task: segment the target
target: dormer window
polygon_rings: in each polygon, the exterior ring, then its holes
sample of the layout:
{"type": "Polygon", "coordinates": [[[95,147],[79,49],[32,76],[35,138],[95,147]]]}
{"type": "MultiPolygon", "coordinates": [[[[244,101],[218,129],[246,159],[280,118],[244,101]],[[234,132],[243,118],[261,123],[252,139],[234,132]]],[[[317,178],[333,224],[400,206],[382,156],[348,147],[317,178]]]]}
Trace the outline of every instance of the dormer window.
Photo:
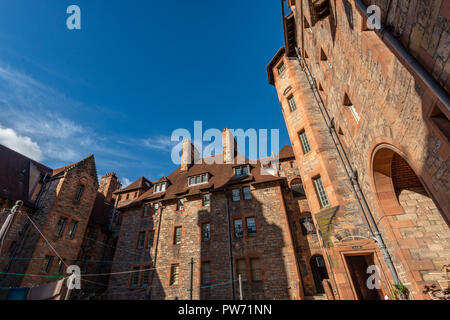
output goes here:
{"type": "Polygon", "coordinates": [[[248,175],[250,170],[248,165],[244,165],[244,166],[235,167],[234,170],[234,175],[237,176],[246,176],[248,175]]]}
{"type": "Polygon", "coordinates": [[[209,177],[208,173],[205,173],[203,174],[190,177],[189,176],[188,185],[191,186],[192,186],[204,184],[208,183],[209,177]]]}
{"type": "Polygon", "coordinates": [[[164,192],[166,189],[166,182],[161,183],[155,184],[154,191],[154,193],[164,192]]]}
{"type": "Polygon", "coordinates": [[[278,69],[278,74],[281,75],[284,71],[286,68],[284,62],[283,62],[278,66],[277,71],[278,69]]]}

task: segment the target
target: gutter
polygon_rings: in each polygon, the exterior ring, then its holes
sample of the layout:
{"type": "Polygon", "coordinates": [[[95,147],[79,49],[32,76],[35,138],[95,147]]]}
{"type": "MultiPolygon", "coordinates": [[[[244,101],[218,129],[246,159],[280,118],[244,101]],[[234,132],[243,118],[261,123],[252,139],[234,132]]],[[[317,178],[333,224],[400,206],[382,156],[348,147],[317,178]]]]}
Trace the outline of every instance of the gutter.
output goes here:
{"type": "Polygon", "coordinates": [[[235,295],[234,274],[234,265],[233,261],[232,244],[231,222],[230,210],[229,205],[229,196],[227,188],[225,191],[226,203],[227,220],[228,228],[228,243],[229,247],[230,263],[230,276],[231,280],[232,296],[232,300],[235,300],[235,295]]]}

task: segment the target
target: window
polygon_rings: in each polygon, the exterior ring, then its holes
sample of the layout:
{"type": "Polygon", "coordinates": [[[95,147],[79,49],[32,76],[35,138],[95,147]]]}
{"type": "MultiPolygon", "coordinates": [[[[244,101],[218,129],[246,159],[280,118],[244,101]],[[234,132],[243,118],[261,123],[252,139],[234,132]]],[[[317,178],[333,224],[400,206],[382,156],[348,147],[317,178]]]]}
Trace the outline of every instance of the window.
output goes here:
{"type": "Polygon", "coordinates": [[[139,281],[140,267],[135,267],[131,270],[133,271],[131,275],[131,287],[137,287],[139,283],[139,281]]]}
{"type": "Polygon", "coordinates": [[[305,194],[303,186],[301,179],[294,179],[291,183],[291,188],[294,197],[301,197],[305,196],[305,194]]]}
{"type": "Polygon", "coordinates": [[[72,220],[69,226],[68,233],[67,231],[66,238],[71,240],[74,239],[74,238],[78,223],[78,221],[72,220]]]}
{"type": "Polygon", "coordinates": [[[235,167],[234,170],[234,175],[237,176],[245,176],[249,174],[249,169],[248,165],[244,165],[244,166],[235,167]]]}
{"type": "Polygon", "coordinates": [[[145,240],[145,232],[140,232],[138,236],[138,241],[137,248],[140,249],[144,248],[145,240]]]}
{"type": "Polygon", "coordinates": [[[58,259],[57,264],[56,271],[54,271],[58,274],[62,274],[63,272],[64,264],[66,260],[66,259],[62,258],[64,259],[60,260],[62,259],[58,259]]]}
{"type": "Polygon", "coordinates": [[[260,260],[259,258],[251,258],[250,261],[251,269],[252,281],[261,281],[262,279],[262,273],[261,269],[260,260]]]}
{"type": "Polygon", "coordinates": [[[202,241],[205,242],[210,240],[210,223],[203,223],[202,226],[202,241]]]}
{"type": "Polygon", "coordinates": [[[312,234],[316,234],[316,232],[314,224],[310,213],[304,213],[300,219],[300,223],[303,236],[304,235],[312,234]]]}
{"type": "Polygon", "coordinates": [[[78,190],[75,197],[75,201],[79,202],[80,201],[84,190],[84,186],[80,185],[82,186],[79,186],[78,190]]]}
{"type": "Polygon", "coordinates": [[[176,227],[174,233],[174,244],[176,245],[181,244],[182,228],[183,227],[176,227]]]}
{"type": "Polygon", "coordinates": [[[359,123],[360,119],[360,117],[356,109],[353,104],[349,98],[347,94],[345,94],[344,99],[344,105],[348,107],[352,114],[356,122],[359,123]]]}
{"type": "Polygon", "coordinates": [[[164,192],[166,189],[166,183],[164,182],[162,183],[155,184],[154,191],[154,193],[164,192]]]}
{"type": "Polygon", "coordinates": [[[126,200],[129,200],[129,194],[126,195],[126,200]]]}
{"type": "Polygon", "coordinates": [[[279,171],[282,171],[282,166],[280,162],[277,166],[279,171]]]}
{"type": "Polygon", "coordinates": [[[312,20],[313,25],[317,23],[319,21],[324,19],[330,15],[331,13],[330,5],[329,0],[314,0],[310,1],[310,12],[312,20]]]}
{"type": "Polygon", "coordinates": [[[240,189],[233,189],[232,192],[232,200],[233,202],[237,202],[240,201],[240,189]]]}
{"type": "Polygon", "coordinates": [[[142,268],[146,271],[143,271],[142,275],[142,279],[141,286],[143,287],[147,287],[149,285],[150,277],[150,270],[147,269],[150,269],[150,266],[145,266],[142,268]]]}
{"type": "Polygon", "coordinates": [[[206,207],[210,206],[210,194],[205,194],[204,196],[203,194],[202,201],[202,206],[206,207]]]}
{"type": "Polygon", "coordinates": [[[175,210],[179,211],[184,210],[184,199],[178,199],[177,204],[177,209],[175,210]]]}
{"type": "Polygon", "coordinates": [[[63,233],[67,222],[67,218],[64,217],[60,217],[57,224],[55,232],[55,236],[59,238],[61,237],[63,233]]]}
{"type": "Polygon", "coordinates": [[[279,75],[281,75],[284,71],[286,68],[284,62],[283,62],[278,66],[277,70],[279,75]]]}
{"type": "Polygon", "coordinates": [[[299,134],[299,136],[301,143],[304,154],[305,154],[311,151],[311,148],[306,134],[305,130],[302,130],[299,134]]]}
{"type": "Polygon", "coordinates": [[[248,217],[250,218],[246,218],[247,236],[251,237],[256,236],[256,225],[255,218],[253,217],[248,217]]]}
{"type": "Polygon", "coordinates": [[[251,200],[252,198],[251,190],[250,187],[245,187],[243,188],[244,200],[251,200]]]}
{"type": "Polygon", "coordinates": [[[152,213],[154,215],[158,214],[159,205],[160,204],[157,203],[153,204],[153,208],[152,213]]]}
{"type": "Polygon", "coordinates": [[[207,285],[211,283],[211,263],[208,261],[203,261],[201,265],[201,281],[202,285],[207,285]]]}
{"type": "Polygon", "coordinates": [[[304,28],[308,30],[312,35],[313,31],[307,19],[306,18],[305,16],[304,21],[304,28]]]}
{"type": "Polygon", "coordinates": [[[235,220],[234,221],[234,229],[235,237],[238,238],[242,238],[243,236],[243,226],[242,219],[237,219],[235,220]]]}
{"type": "Polygon", "coordinates": [[[320,58],[320,60],[326,63],[330,70],[333,70],[333,67],[331,63],[323,50],[324,49],[321,49],[320,58]]]}
{"type": "Polygon", "coordinates": [[[430,116],[432,121],[440,130],[449,141],[450,139],[450,123],[449,119],[446,115],[442,110],[444,110],[444,107],[440,102],[438,106],[437,104],[433,109],[430,116]]]}
{"type": "Polygon", "coordinates": [[[145,217],[149,216],[149,209],[150,211],[149,206],[147,203],[145,206],[144,204],[144,209],[143,216],[145,217]]]}
{"type": "Polygon", "coordinates": [[[241,279],[244,281],[248,279],[248,277],[247,264],[245,259],[237,259],[236,262],[236,268],[237,268],[236,272],[237,276],[241,275],[241,279]]]}
{"type": "Polygon", "coordinates": [[[327,207],[330,205],[325,191],[321,177],[320,176],[313,179],[315,188],[320,201],[321,208],[327,207]]]}
{"type": "Polygon", "coordinates": [[[296,109],[296,104],[293,96],[291,96],[288,98],[288,102],[290,107],[291,112],[295,111],[296,109]]]}
{"type": "Polygon", "coordinates": [[[46,255],[42,266],[41,271],[44,273],[49,273],[50,269],[51,269],[54,257],[52,256],[46,255]]]}
{"type": "Polygon", "coordinates": [[[189,186],[200,185],[200,184],[204,184],[208,183],[208,179],[209,177],[207,173],[206,173],[199,175],[190,177],[188,181],[189,181],[189,186]]]}
{"type": "Polygon", "coordinates": [[[179,264],[173,264],[171,265],[170,276],[170,285],[178,285],[179,275],[179,264]]]}
{"type": "Polygon", "coordinates": [[[147,248],[151,248],[153,246],[154,242],[154,238],[155,232],[153,231],[149,231],[147,244],[147,248]]]}
{"type": "Polygon", "coordinates": [[[290,162],[290,167],[293,168],[297,167],[295,166],[295,162],[293,161],[290,162]]]}

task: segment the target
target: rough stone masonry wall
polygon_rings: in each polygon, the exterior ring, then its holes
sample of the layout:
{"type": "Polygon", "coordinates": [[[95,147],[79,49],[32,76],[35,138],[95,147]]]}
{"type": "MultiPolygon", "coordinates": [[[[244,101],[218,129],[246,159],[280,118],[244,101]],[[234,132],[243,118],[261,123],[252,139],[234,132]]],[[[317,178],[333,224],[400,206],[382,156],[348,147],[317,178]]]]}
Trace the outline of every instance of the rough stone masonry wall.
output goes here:
{"type": "MultiPolygon", "coordinates": [[[[450,201],[449,174],[449,142],[429,118],[430,113],[435,104],[435,98],[417,82],[411,74],[384,44],[373,31],[363,31],[363,19],[351,1],[332,2],[332,16],[320,22],[311,31],[305,30],[304,35],[305,48],[308,55],[307,63],[318,83],[322,88],[321,94],[325,101],[327,110],[334,119],[351,162],[358,171],[360,183],[378,222],[381,218],[380,228],[388,241],[389,252],[399,251],[395,239],[384,224],[374,191],[371,168],[374,149],[383,142],[392,146],[410,163],[440,207],[441,214],[449,216],[450,201]],[[344,105],[344,93],[348,96],[361,118],[360,123],[356,122],[349,108],[344,105]],[[332,71],[320,57],[321,48],[333,67],[332,71]]],[[[414,55],[421,56],[425,66],[434,70],[433,75],[448,86],[448,45],[448,2],[436,1],[427,1],[424,9],[425,1],[393,1],[391,5],[399,7],[390,13],[390,20],[395,22],[397,30],[409,39],[408,46],[414,55]],[[415,36],[421,25],[425,30],[422,36],[415,36]],[[423,50],[427,50],[432,58],[423,58],[423,50]]],[[[411,269],[406,266],[394,255],[395,264],[400,269],[411,269]]],[[[412,271],[424,270],[413,266],[408,278],[408,282],[413,281],[412,271]]],[[[442,227],[447,225],[441,215],[438,222],[442,227]]],[[[296,19],[297,30],[301,30],[301,19],[296,19]]],[[[305,10],[306,18],[310,21],[309,10],[305,10]]],[[[416,287],[415,297],[421,297],[416,287]]],[[[447,241],[434,232],[435,237],[439,237],[443,241],[447,241]]],[[[299,31],[297,42],[301,43],[299,31]]],[[[300,15],[298,6],[295,14],[300,15]]]]}

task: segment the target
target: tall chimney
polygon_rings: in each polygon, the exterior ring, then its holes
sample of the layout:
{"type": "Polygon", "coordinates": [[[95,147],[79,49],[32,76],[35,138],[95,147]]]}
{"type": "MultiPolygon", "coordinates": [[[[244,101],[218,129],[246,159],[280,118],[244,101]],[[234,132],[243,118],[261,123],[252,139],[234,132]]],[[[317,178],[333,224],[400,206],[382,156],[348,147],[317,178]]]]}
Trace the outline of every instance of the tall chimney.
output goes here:
{"type": "Polygon", "coordinates": [[[237,154],[237,143],[233,136],[228,128],[225,128],[222,132],[223,155],[223,163],[225,164],[229,164],[234,162],[234,159],[237,154]]]}
{"type": "Polygon", "coordinates": [[[183,171],[187,171],[192,164],[196,163],[199,159],[199,152],[191,142],[189,139],[185,139],[182,143],[182,148],[181,163],[180,170],[183,171]]]}
{"type": "Polygon", "coordinates": [[[98,192],[101,193],[105,196],[105,201],[109,203],[110,202],[111,202],[113,196],[113,192],[121,188],[121,184],[117,177],[115,173],[109,173],[107,174],[101,178],[100,186],[99,187],[98,192]]]}

